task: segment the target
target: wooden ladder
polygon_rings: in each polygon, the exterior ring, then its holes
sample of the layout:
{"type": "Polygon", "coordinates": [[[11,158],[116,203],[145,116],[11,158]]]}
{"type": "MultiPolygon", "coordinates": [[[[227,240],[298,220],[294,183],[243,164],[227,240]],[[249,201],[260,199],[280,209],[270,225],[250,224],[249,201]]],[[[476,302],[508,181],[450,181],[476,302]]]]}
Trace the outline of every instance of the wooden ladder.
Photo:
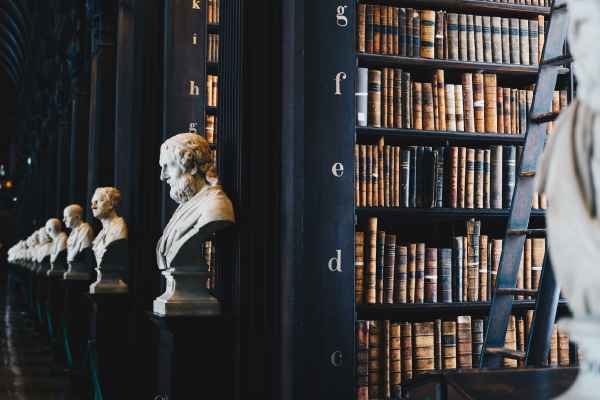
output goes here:
{"type": "Polygon", "coordinates": [[[527,236],[544,237],[546,233],[545,229],[530,229],[529,224],[536,173],[540,157],[543,151],[546,137],[546,123],[555,120],[559,113],[550,112],[558,75],[564,65],[571,63],[571,57],[563,55],[563,48],[565,44],[568,24],[565,0],[555,0],[552,8],[551,17],[543,51],[527,128],[526,137],[514,193],[494,292],[479,367],[500,368],[505,357],[524,361],[525,365],[546,366],[559,297],[559,289],[552,270],[548,250],[546,253],[538,290],[524,289],[517,289],[516,284],[523,247],[527,236]],[[534,296],[536,300],[535,314],[526,353],[505,348],[505,336],[512,310],[514,295],[534,296]]]}

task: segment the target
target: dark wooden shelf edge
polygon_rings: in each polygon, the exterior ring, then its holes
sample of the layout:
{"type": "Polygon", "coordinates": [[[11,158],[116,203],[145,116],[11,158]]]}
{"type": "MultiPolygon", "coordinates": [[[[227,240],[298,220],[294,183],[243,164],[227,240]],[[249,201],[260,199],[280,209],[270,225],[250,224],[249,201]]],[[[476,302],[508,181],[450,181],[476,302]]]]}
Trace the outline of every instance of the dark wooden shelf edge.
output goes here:
{"type": "Polygon", "coordinates": [[[420,9],[442,9],[450,11],[458,11],[468,13],[485,13],[491,15],[520,17],[530,17],[539,15],[543,15],[547,17],[551,16],[551,9],[548,7],[495,2],[478,0],[364,0],[365,3],[400,6],[401,7],[412,7],[420,9]]]}
{"type": "MultiPolygon", "coordinates": [[[[409,216],[421,218],[429,217],[442,218],[466,218],[470,217],[479,218],[507,218],[510,214],[510,209],[465,209],[443,208],[411,208],[379,207],[356,207],[356,214],[359,216],[377,216],[381,217],[392,216],[404,217],[409,216]]],[[[531,210],[531,218],[540,218],[545,216],[545,210],[531,210]]]]}
{"type": "Polygon", "coordinates": [[[220,28],[219,24],[207,24],[207,29],[208,33],[219,33],[220,28]]]}
{"type": "Polygon", "coordinates": [[[526,141],[524,135],[499,134],[495,133],[477,133],[421,130],[411,129],[360,127],[356,128],[358,138],[384,137],[392,139],[430,140],[441,141],[468,142],[475,142],[517,144],[522,144],[526,141]]]}
{"type": "MultiPolygon", "coordinates": [[[[532,65],[530,66],[524,65],[485,63],[436,59],[429,59],[425,58],[361,53],[357,53],[359,67],[375,67],[388,66],[413,67],[435,69],[475,71],[479,71],[492,72],[500,74],[520,75],[524,76],[537,77],[539,70],[539,65],[532,65]]],[[[569,68],[561,67],[558,72],[563,74],[569,71],[569,68]]]]}
{"type": "Polygon", "coordinates": [[[218,108],[216,107],[211,107],[207,106],[206,109],[206,113],[212,115],[216,115],[218,112],[218,108]]]}
{"type": "MultiPolygon", "coordinates": [[[[489,312],[491,306],[491,302],[474,302],[470,303],[435,303],[413,304],[364,304],[356,306],[357,314],[357,319],[363,320],[372,319],[387,319],[401,321],[428,321],[438,318],[465,315],[486,316],[489,312]]],[[[535,301],[531,300],[523,300],[513,302],[513,311],[520,311],[530,310],[535,308],[535,301]]],[[[563,315],[568,313],[568,306],[566,300],[559,300],[558,315],[563,315]]]]}

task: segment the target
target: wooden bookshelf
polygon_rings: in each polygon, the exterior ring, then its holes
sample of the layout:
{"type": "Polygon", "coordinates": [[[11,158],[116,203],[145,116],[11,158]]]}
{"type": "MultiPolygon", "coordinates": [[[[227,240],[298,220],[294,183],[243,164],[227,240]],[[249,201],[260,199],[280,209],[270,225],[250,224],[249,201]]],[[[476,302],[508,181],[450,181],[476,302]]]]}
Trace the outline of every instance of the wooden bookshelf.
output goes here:
{"type": "MultiPolygon", "coordinates": [[[[358,218],[367,217],[375,217],[397,219],[401,221],[415,220],[419,220],[425,223],[429,223],[433,220],[464,220],[469,218],[486,219],[508,219],[510,209],[471,209],[437,208],[397,208],[387,207],[383,208],[377,207],[370,208],[356,208],[356,213],[358,218]]],[[[531,219],[543,219],[545,216],[545,210],[532,210],[531,215],[531,219]]]]}
{"type": "Polygon", "coordinates": [[[520,135],[489,133],[479,133],[436,131],[396,128],[386,128],[356,127],[358,141],[364,140],[365,142],[371,139],[375,140],[383,136],[387,143],[393,144],[400,141],[405,142],[409,141],[414,142],[420,142],[445,141],[453,143],[484,144],[523,144],[525,140],[524,135],[520,135]]]}
{"type": "Polygon", "coordinates": [[[219,24],[207,24],[207,32],[210,33],[219,33],[220,29],[220,28],[219,24]]]}

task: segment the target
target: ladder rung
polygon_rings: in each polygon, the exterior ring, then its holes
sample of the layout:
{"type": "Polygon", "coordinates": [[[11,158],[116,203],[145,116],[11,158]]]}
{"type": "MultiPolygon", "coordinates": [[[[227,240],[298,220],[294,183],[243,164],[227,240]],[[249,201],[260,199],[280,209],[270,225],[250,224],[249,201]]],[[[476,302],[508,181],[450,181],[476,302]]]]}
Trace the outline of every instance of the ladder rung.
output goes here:
{"type": "Polygon", "coordinates": [[[507,348],[492,347],[488,347],[485,352],[489,354],[500,355],[509,358],[519,360],[524,360],[525,358],[525,353],[523,352],[517,351],[507,348]]]}
{"type": "Polygon", "coordinates": [[[532,289],[510,288],[496,288],[494,292],[498,295],[516,295],[535,296],[539,293],[537,289],[532,289]]]}
{"type": "Polygon", "coordinates": [[[549,122],[553,121],[558,117],[559,113],[557,112],[548,112],[546,113],[532,114],[530,118],[530,121],[534,123],[540,124],[549,122]]]}
{"type": "Polygon", "coordinates": [[[521,235],[545,235],[546,233],[546,229],[542,228],[537,228],[539,229],[508,229],[507,231],[507,235],[512,235],[516,236],[521,235]]]}
{"type": "Polygon", "coordinates": [[[574,61],[573,60],[572,56],[568,55],[563,55],[557,57],[551,58],[542,62],[542,65],[554,66],[558,66],[572,63],[574,61]]]}
{"type": "Polygon", "coordinates": [[[534,177],[536,175],[536,171],[535,171],[529,170],[531,171],[522,171],[519,173],[521,177],[534,177]]]}

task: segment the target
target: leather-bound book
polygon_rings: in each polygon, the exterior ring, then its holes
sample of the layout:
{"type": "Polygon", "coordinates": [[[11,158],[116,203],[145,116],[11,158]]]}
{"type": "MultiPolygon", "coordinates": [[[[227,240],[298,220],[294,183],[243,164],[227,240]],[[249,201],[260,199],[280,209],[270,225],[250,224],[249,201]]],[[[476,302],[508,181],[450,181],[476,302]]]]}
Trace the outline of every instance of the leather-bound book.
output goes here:
{"type": "Polygon", "coordinates": [[[394,50],[394,32],[396,31],[397,27],[394,26],[394,7],[388,7],[387,24],[387,49],[386,53],[389,55],[395,55],[394,50]]]}
{"type": "Polygon", "coordinates": [[[391,323],[390,328],[390,386],[391,392],[390,394],[392,399],[400,399],[402,394],[401,386],[402,382],[402,368],[401,345],[401,323],[391,323]]]}
{"type": "Polygon", "coordinates": [[[468,247],[469,247],[468,243],[468,239],[466,235],[463,238],[463,280],[462,278],[463,284],[463,302],[468,302],[468,280],[469,272],[468,247]]]}
{"type": "Polygon", "coordinates": [[[436,19],[436,15],[435,11],[431,10],[420,10],[420,21],[421,25],[420,34],[420,56],[423,58],[433,59],[435,54],[435,37],[436,19]]]}
{"type": "Polygon", "coordinates": [[[423,129],[423,125],[422,106],[423,102],[422,97],[422,83],[418,82],[413,82],[412,85],[413,103],[412,101],[413,119],[413,129],[423,129]]]}
{"type": "Polygon", "coordinates": [[[456,348],[457,356],[457,368],[472,368],[473,365],[472,361],[472,343],[471,320],[471,316],[457,316],[457,344],[456,348]]]}
{"type": "Polygon", "coordinates": [[[464,208],[474,208],[475,192],[475,149],[470,149],[470,148],[466,150],[466,176],[465,197],[465,201],[464,208]]]}
{"type": "Polygon", "coordinates": [[[509,30],[510,22],[508,18],[501,18],[501,30],[502,52],[502,62],[506,64],[510,64],[511,60],[510,59],[510,32],[509,30]]]}
{"type": "Polygon", "coordinates": [[[421,27],[420,18],[420,14],[418,10],[413,10],[412,18],[413,20],[413,56],[419,58],[421,45],[420,44],[421,27]]]}
{"type": "Polygon", "coordinates": [[[540,63],[543,52],[543,48],[545,43],[545,17],[542,15],[538,15],[537,20],[538,18],[538,63],[540,63]]]}
{"type": "Polygon", "coordinates": [[[369,383],[369,321],[357,321],[356,328],[357,356],[357,400],[369,400],[369,395],[368,391],[369,383]]]}
{"type": "Polygon", "coordinates": [[[390,378],[390,353],[391,349],[390,336],[390,321],[385,319],[382,323],[382,332],[379,333],[383,340],[381,340],[381,346],[383,354],[382,367],[382,376],[383,374],[382,384],[383,398],[388,399],[390,398],[391,391],[390,378]]]}
{"type": "MultiPolygon", "coordinates": [[[[517,350],[516,333],[516,319],[514,315],[509,318],[509,322],[505,338],[505,347],[512,350],[517,350]]],[[[511,368],[517,368],[517,361],[509,358],[504,358],[504,367],[511,368]]]]}
{"type": "Polygon", "coordinates": [[[550,367],[558,367],[558,333],[557,326],[555,323],[552,330],[550,349],[548,360],[548,363],[550,367]]]}
{"type": "MultiPolygon", "coordinates": [[[[523,254],[525,249],[521,249],[521,257],[520,257],[518,270],[516,284],[516,288],[521,289],[525,288],[524,287],[524,258],[523,254]]],[[[514,299],[519,300],[523,300],[525,296],[521,295],[516,295],[515,294],[514,299]]]]}
{"type": "Polygon", "coordinates": [[[467,20],[467,25],[466,23],[467,31],[467,56],[468,61],[475,62],[476,60],[476,55],[475,32],[475,24],[473,15],[470,14],[466,16],[467,20]]]}
{"type": "Polygon", "coordinates": [[[367,189],[367,200],[366,207],[373,207],[373,178],[374,170],[373,159],[374,145],[367,145],[367,181],[366,185],[367,189]]]}
{"type": "MultiPolygon", "coordinates": [[[[385,144],[383,155],[384,153],[383,172],[384,182],[382,190],[383,188],[383,203],[379,206],[386,207],[390,207],[390,198],[392,194],[393,187],[392,189],[391,184],[393,173],[392,167],[393,157],[391,154],[392,150],[391,146],[385,144]]],[[[380,191],[380,197],[381,195],[381,189],[380,191]]]]}
{"type": "Polygon", "coordinates": [[[559,328],[558,333],[558,363],[560,367],[569,367],[571,363],[570,362],[570,353],[569,336],[563,332],[559,328]]]}
{"type": "Polygon", "coordinates": [[[357,113],[357,126],[367,126],[368,120],[368,111],[369,89],[369,70],[366,68],[358,68],[357,81],[357,97],[356,101],[357,113]]]}
{"type": "Polygon", "coordinates": [[[509,30],[510,40],[510,56],[511,64],[521,64],[520,36],[520,23],[518,18],[510,18],[510,26],[509,30]]]}
{"type": "Polygon", "coordinates": [[[483,16],[482,19],[483,41],[484,60],[487,64],[493,62],[492,43],[491,21],[491,17],[487,16],[483,16]]]}
{"type": "Polygon", "coordinates": [[[415,299],[416,289],[416,267],[417,247],[417,243],[412,243],[407,246],[408,253],[407,264],[407,303],[411,304],[416,303],[415,299]]]}
{"type": "Polygon", "coordinates": [[[395,107],[394,96],[395,73],[395,69],[391,68],[388,68],[388,77],[387,86],[388,84],[387,93],[387,104],[388,108],[387,115],[387,128],[393,128],[394,126],[395,107]]]}
{"type": "Polygon", "coordinates": [[[523,283],[524,289],[532,289],[532,240],[533,239],[529,238],[525,240],[524,249],[523,261],[524,267],[524,281],[523,283]]]}
{"type": "Polygon", "coordinates": [[[435,78],[437,90],[437,97],[436,101],[437,105],[438,121],[438,130],[443,131],[447,130],[446,121],[446,104],[445,81],[445,75],[443,70],[438,69],[435,73],[436,78],[435,78]]]}
{"type": "Polygon", "coordinates": [[[491,149],[486,149],[484,151],[483,171],[484,179],[483,208],[491,208],[491,149]]]}
{"type": "Polygon", "coordinates": [[[397,7],[393,7],[392,16],[392,53],[390,54],[396,55],[400,55],[400,44],[399,40],[400,36],[400,9],[397,7]]]}
{"type": "Polygon", "coordinates": [[[451,303],[453,299],[452,298],[452,248],[440,248],[438,251],[438,293],[439,291],[438,301],[442,303],[451,303]]]}
{"type": "Polygon", "coordinates": [[[480,222],[472,219],[467,222],[467,252],[468,270],[467,283],[468,281],[467,295],[468,301],[479,301],[479,263],[480,257],[479,253],[480,231],[480,222]]]}
{"type": "Polygon", "coordinates": [[[529,25],[528,20],[524,19],[519,20],[520,26],[520,52],[521,64],[526,65],[530,65],[529,39],[529,25]]]}
{"type": "Polygon", "coordinates": [[[456,130],[461,132],[465,131],[463,109],[463,103],[464,105],[463,96],[463,89],[462,85],[454,85],[454,95],[455,105],[454,109],[455,115],[455,120],[456,130]]]}
{"type": "Polygon", "coordinates": [[[434,119],[433,96],[432,83],[422,83],[422,129],[429,130],[435,130],[434,119]]]}
{"type": "Polygon", "coordinates": [[[364,289],[365,267],[364,259],[365,237],[364,232],[355,232],[355,300],[356,304],[362,304],[364,297],[364,289]]]}
{"type": "Polygon", "coordinates": [[[385,194],[385,158],[385,145],[384,138],[380,137],[378,141],[378,162],[377,177],[378,185],[377,184],[378,191],[378,199],[377,206],[382,207],[384,206],[385,194]]]}
{"type": "Polygon", "coordinates": [[[467,184],[466,180],[467,172],[467,149],[464,147],[458,147],[458,175],[457,198],[457,208],[466,208],[466,200],[467,184]]]}
{"type": "Polygon", "coordinates": [[[441,146],[434,150],[434,157],[436,161],[435,180],[435,199],[433,206],[440,208],[444,206],[445,202],[444,194],[446,182],[445,172],[446,162],[446,148],[441,146]]]}
{"type": "MultiPolygon", "coordinates": [[[[517,349],[518,351],[525,352],[526,346],[525,323],[523,316],[516,316],[516,327],[517,349]]],[[[518,360],[517,364],[519,368],[524,368],[524,360],[518,360]]]]}
{"type": "Polygon", "coordinates": [[[539,61],[539,56],[538,52],[539,48],[538,20],[529,20],[529,40],[530,62],[533,65],[537,65],[539,61]]]}
{"type": "Polygon", "coordinates": [[[394,113],[393,118],[393,128],[401,128],[402,126],[402,74],[402,70],[398,68],[394,70],[393,96],[394,113]]]}
{"type": "Polygon", "coordinates": [[[424,293],[425,295],[424,286],[425,264],[425,243],[417,243],[416,250],[416,259],[415,282],[415,303],[420,304],[424,303],[424,293]]]}
{"type": "Polygon", "coordinates": [[[406,56],[408,55],[407,28],[407,16],[405,8],[399,8],[399,14],[398,23],[399,25],[398,30],[399,52],[399,56],[406,56]]]}
{"type": "Polygon", "coordinates": [[[501,22],[501,17],[491,17],[491,26],[492,48],[492,57],[494,63],[503,63],[502,54],[502,45],[501,22]]]}
{"type": "Polygon", "coordinates": [[[415,322],[413,325],[413,363],[414,361],[413,369],[415,374],[434,370],[435,361],[434,360],[434,349],[435,345],[434,334],[434,322],[415,322]]]}
{"type": "Polygon", "coordinates": [[[457,367],[456,358],[456,322],[452,321],[442,321],[442,368],[445,370],[454,369],[457,367]]]}
{"type": "Polygon", "coordinates": [[[400,194],[401,184],[400,180],[401,156],[401,148],[398,146],[394,146],[394,168],[393,166],[394,172],[394,202],[393,206],[400,207],[400,194]]]}
{"type": "Polygon", "coordinates": [[[360,155],[359,153],[360,161],[359,166],[360,172],[359,170],[360,188],[360,203],[357,205],[360,207],[366,207],[367,203],[367,145],[360,145],[360,155]]]}
{"type": "Polygon", "coordinates": [[[474,108],[473,101],[474,103],[473,92],[473,79],[471,73],[463,73],[462,76],[463,102],[464,126],[464,132],[475,132],[474,108]]]}
{"type": "Polygon", "coordinates": [[[402,304],[407,303],[407,277],[408,255],[408,246],[403,246],[398,243],[396,247],[396,263],[394,273],[395,273],[394,282],[394,303],[398,303],[402,304]]]}
{"type": "Polygon", "coordinates": [[[378,178],[379,156],[378,145],[371,146],[372,150],[371,160],[371,200],[368,206],[374,207],[378,207],[378,178]]]}
{"type": "Polygon", "coordinates": [[[532,241],[532,280],[531,284],[533,289],[538,289],[543,266],[544,259],[545,253],[545,238],[533,238],[532,241]]]}
{"type": "Polygon", "coordinates": [[[450,208],[457,208],[458,201],[458,160],[459,156],[458,147],[452,146],[449,150],[450,175],[449,178],[450,183],[449,188],[449,204],[450,208]]]}
{"type": "Polygon", "coordinates": [[[424,299],[426,303],[437,303],[437,289],[438,269],[437,248],[426,248],[425,255],[425,263],[424,286],[424,299]]]}
{"type": "Polygon", "coordinates": [[[480,235],[480,248],[479,253],[480,257],[479,264],[479,301],[488,301],[492,300],[488,297],[488,273],[489,275],[488,266],[488,235],[480,235]]]}
{"type": "Polygon", "coordinates": [[[411,380],[413,377],[413,362],[412,364],[413,357],[412,324],[409,322],[401,322],[401,346],[402,368],[402,381],[405,382],[411,380]]]}
{"type": "Polygon", "coordinates": [[[458,14],[454,13],[447,13],[447,18],[448,52],[448,59],[453,60],[460,60],[459,53],[459,18],[458,14]]]}
{"type": "Polygon", "coordinates": [[[480,15],[475,15],[474,18],[475,40],[476,54],[476,62],[485,62],[484,56],[484,52],[483,23],[483,17],[480,15]]]}
{"type": "Polygon", "coordinates": [[[417,207],[417,160],[418,146],[410,146],[410,162],[409,171],[410,175],[409,184],[409,207],[417,207]]]}
{"type": "Polygon", "coordinates": [[[385,6],[380,6],[380,39],[381,37],[380,50],[381,54],[387,54],[388,46],[388,13],[389,7],[385,6]]]}
{"type": "Polygon", "coordinates": [[[425,196],[425,178],[431,177],[426,173],[428,172],[426,168],[429,165],[425,163],[425,146],[417,146],[417,155],[416,178],[416,207],[425,207],[424,194],[425,196]]]}
{"type": "Polygon", "coordinates": [[[456,131],[456,120],[455,111],[454,84],[445,84],[446,106],[446,111],[445,115],[446,119],[446,130],[451,131],[456,131]]]}
{"type": "Polygon", "coordinates": [[[463,257],[464,259],[463,236],[453,236],[452,239],[452,286],[453,302],[463,302],[463,257]]]}
{"type": "Polygon", "coordinates": [[[369,385],[368,392],[369,399],[381,399],[382,391],[381,385],[383,376],[381,367],[383,356],[381,345],[380,331],[381,321],[369,321],[369,351],[368,380],[369,385]]]}
{"type": "Polygon", "coordinates": [[[394,278],[395,274],[394,271],[396,260],[396,235],[390,234],[386,234],[385,237],[384,260],[383,275],[383,303],[392,304],[394,301],[393,291],[394,287],[394,278]]]}
{"type": "Polygon", "coordinates": [[[484,202],[483,203],[484,191],[484,172],[483,168],[484,158],[484,149],[475,149],[474,176],[474,208],[483,208],[484,202]]]}
{"type": "Polygon", "coordinates": [[[435,38],[434,42],[435,52],[435,59],[444,59],[444,19],[445,11],[436,11],[435,30],[435,38]]]}
{"type": "Polygon", "coordinates": [[[382,29],[381,24],[381,8],[384,8],[384,6],[373,5],[373,33],[374,31],[373,38],[373,53],[377,54],[381,54],[381,33],[382,29]]]}
{"type": "Polygon", "coordinates": [[[559,93],[559,110],[564,110],[568,105],[568,91],[566,90],[560,90],[559,93]]]}
{"type": "Polygon", "coordinates": [[[485,132],[486,127],[485,114],[484,86],[484,74],[478,72],[473,74],[473,107],[474,111],[475,131],[481,133],[485,132]]]}
{"type": "Polygon", "coordinates": [[[494,289],[496,286],[496,281],[498,268],[499,268],[502,251],[502,239],[494,239],[492,242],[492,260],[491,265],[492,269],[491,274],[491,285],[494,289]]]}
{"type": "Polygon", "coordinates": [[[357,45],[358,52],[364,53],[366,50],[366,8],[367,8],[366,4],[358,4],[357,15],[358,24],[357,31],[358,32],[357,45]]]}
{"type": "Polygon", "coordinates": [[[377,238],[377,264],[376,273],[377,303],[382,305],[384,298],[384,276],[385,254],[385,231],[379,230],[377,238]]]}
{"type": "Polygon", "coordinates": [[[495,74],[484,74],[484,93],[485,127],[485,131],[489,133],[497,133],[497,78],[495,74]]]}
{"type": "Polygon", "coordinates": [[[404,72],[403,70],[402,75],[401,87],[402,101],[401,105],[402,105],[401,111],[402,115],[402,124],[401,128],[411,128],[411,104],[412,100],[410,95],[411,89],[411,76],[409,72],[404,72]]]}
{"type": "Polygon", "coordinates": [[[480,364],[482,348],[483,348],[484,336],[484,319],[472,319],[472,363],[473,367],[478,368],[480,364]]]}
{"type": "Polygon", "coordinates": [[[389,128],[388,123],[389,99],[389,68],[383,68],[382,72],[381,95],[381,126],[385,128],[389,128]]]}
{"type": "Polygon", "coordinates": [[[503,88],[502,92],[503,94],[503,108],[504,112],[503,116],[504,122],[504,132],[508,134],[516,133],[512,130],[511,117],[511,98],[510,94],[511,88],[503,88]]]}
{"type": "Polygon", "coordinates": [[[409,207],[409,190],[410,170],[411,150],[402,148],[400,151],[400,207],[409,207]]]}
{"type": "Polygon", "coordinates": [[[497,87],[497,99],[496,103],[497,107],[497,133],[506,133],[504,123],[504,92],[502,87],[497,87]]]}
{"type": "Polygon", "coordinates": [[[372,127],[381,127],[381,105],[382,83],[382,73],[378,70],[370,69],[368,72],[369,77],[368,84],[368,125],[372,127]]]}
{"type": "Polygon", "coordinates": [[[366,45],[366,49],[365,49],[367,53],[374,53],[374,11],[376,6],[371,5],[367,5],[366,24],[366,39],[365,41],[366,45]]]}
{"type": "Polygon", "coordinates": [[[354,158],[355,166],[354,171],[355,193],[355,207],[361,207],[361,198],[360,187],[361,175],[362,167],[360,157],[360,145],[355,143],[354,150],[354,158]]]}
{"type": "Polygon", "coordinates": [[[519,108],[518,101],[518,89],[510,89],[511,111],[511,125],[513,134],[518,134],[520,133],[518,121],[519,108]]]}
{"type": "Polygon", "coordinates": [[[413,32],[414,16],[415,12],[414,9],[408,8],[406,10],[406,37],[407,49],[406,56],[412,57],[418,54],[418,53],[413,52],[413,32]]]}
{"type": "Polygon", "coordinates": [[[366,276],[366,302],[369,304],[375,304],[377,301],[376,289],[377,257],[377,230],[378,222],[377,218],[369,218],[368,224],[369,229],[367,235],[367,240],[368,246],[366,249],[367,260],[368,260],[366,276]]]}
{"type": "Polygon", "coordinates": [[[459,59],[463,61],[468,61],[468,50],[467,27],[467,14],[459,14],[458,19],[459,43],[459,59]]]}
{"type": "Polygon", "coordinates": [[[436,319],[434,322],[434,370],[442,370],[442,323],[441,319],[436,319]]]}
{"type": "Polygon", "coordinates": [[[513,144],[508,146],[503,146],[503,208],[510,208],[515,185],[516,175],[516,148],[513,144]]]}

